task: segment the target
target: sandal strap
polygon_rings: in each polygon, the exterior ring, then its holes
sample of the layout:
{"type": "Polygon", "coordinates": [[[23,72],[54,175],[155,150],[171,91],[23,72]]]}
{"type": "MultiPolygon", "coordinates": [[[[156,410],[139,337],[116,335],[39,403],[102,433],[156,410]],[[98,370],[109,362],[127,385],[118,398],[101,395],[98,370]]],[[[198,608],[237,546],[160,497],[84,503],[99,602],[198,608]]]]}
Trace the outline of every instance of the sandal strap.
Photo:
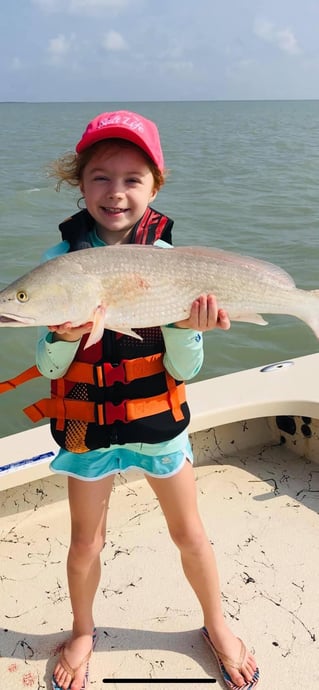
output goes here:
{"type": "Polygon", "coordinates": [[[65,648],[63,648],[61,652],[60,661],[60,663],[63,668],[71,677],[71,682],[72,682],[76,674],[76,673],[80,668],[82,666],[88,662],[90,658],[92,653],[92,648],[85,656],[81,661],[79,665],[75,668],[72,668],[69,664],[66,658],[65,653],[65,648]]]}
{"type": "Polygon", "coordinates": [[[216,653],[223,664],[225,664],[229,667],[235,668],[235,669],[240,671],[242,668],[243,663],[245,658],[247,654],[247,650],[243,642],[240,638],[237,638],[239,641],[241,645],[240,652],[240,658],[238,662],[235,662],[235,661],[224,654],[220,652],[216,649],[216,653]]]}

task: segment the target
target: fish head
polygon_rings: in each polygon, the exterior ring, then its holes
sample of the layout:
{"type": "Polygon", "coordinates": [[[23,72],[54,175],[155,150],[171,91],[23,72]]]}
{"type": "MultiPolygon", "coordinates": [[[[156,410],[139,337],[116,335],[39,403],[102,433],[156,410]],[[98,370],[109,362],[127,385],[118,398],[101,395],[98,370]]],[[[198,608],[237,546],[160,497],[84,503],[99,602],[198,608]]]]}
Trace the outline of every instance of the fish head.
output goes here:
{"type": "Polygon", "coordinates": [[[0,326],[55,326],[69,321],[75,326],[90,320],[96,304],[97,299],[96,290],[93,296],[92,287],[92,281],[87,276],[70,274],[70,271],[61,270],[60,262],[54,259],[37,267],[12,283],[0,292],[0,326]],[[90,298],[92,294],[94,304],[90,298]]]}

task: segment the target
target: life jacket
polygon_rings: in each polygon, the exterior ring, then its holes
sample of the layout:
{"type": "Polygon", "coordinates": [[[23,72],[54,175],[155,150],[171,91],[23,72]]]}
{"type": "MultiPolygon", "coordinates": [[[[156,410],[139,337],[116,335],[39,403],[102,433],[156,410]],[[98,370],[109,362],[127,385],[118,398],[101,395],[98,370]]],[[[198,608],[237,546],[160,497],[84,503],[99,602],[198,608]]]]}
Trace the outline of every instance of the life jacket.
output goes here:
{"type": "MultiPolygon", "coordinates": [[[[186,399],[184,382],[176,380],[166,371],[163,362],[165,348],[161,328],[136,329],[142,341],[106,329],[101,340],[90,348],[84,349],[88,335],[83,337],[75,357],[63,378],[51,380],[51,398],[44,398],[23,410],[34,423],[49,416],[51,425],[51,432],[58,445],[72,452],[80,453],[114,444],[124,444],[132,442],[156,443],[173,439],[189,425],[190,414],[186,399]]],[[[140,222],[133,229],[135,244],[149,244],[160,238],[170,242],[173,221],[152,209],[148,208],[140,222]]],[[[92,229],[94,221],[84,209],[60,225],[63,239],[68,239],[71,251],[88,246],[88,232],[92,229]]],[[[34,376],[42,375],[35,366],[16,377],[0,385],[0,393],[10,389],[34,376]]]]}
{"type": "MultiPolygon", "coordinates": [[[[151,207],[147,207],[142,218],[134,225],[130,238],[130,244],[153,244],[157,239],[161,239],[170,244],[172,243],[171,233],[174,221],[168,217],[158,212],[151,207]]],[[[63,240],[67,240],[70,245],[69,251],[72,251],[91,247],[88,237],[88,233],[94,229],[95,221],[86,209],[84,209],[63,221],[59,226],[63,240]]]]}

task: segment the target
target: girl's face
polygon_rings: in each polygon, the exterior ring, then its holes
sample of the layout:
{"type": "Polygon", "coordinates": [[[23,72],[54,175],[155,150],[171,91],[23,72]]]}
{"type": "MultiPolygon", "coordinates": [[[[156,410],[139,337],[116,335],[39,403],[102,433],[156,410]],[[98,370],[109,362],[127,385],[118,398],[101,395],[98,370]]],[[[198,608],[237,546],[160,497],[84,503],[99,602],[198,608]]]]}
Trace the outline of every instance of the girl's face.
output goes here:
{"type": "Polygon", "coordinates": [[[116,145],[110,145],[96,151],[84,168],[80,188],[85,200],[87,209],[96,221],[98,234],[102,240],[109,244],[125,243],[129,241],[130,233],[134,225],[143,215],[149,203],[155,199],[157,193],[154,189],[154,180],[153,175],[142,152],[133,146],[122,148],[116,145]]]}

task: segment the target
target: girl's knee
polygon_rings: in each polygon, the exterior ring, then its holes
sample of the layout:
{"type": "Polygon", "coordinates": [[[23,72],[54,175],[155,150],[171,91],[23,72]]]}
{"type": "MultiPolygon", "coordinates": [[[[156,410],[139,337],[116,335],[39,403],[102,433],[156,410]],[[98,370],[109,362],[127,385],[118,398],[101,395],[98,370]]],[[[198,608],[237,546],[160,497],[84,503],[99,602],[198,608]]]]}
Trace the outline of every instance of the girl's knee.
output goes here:
{"type": "Polygon", "coordinates": [[[88,538],[80,534],[73,534],[72,537],[70,547],[70,555],[72,555],[79,559],[89,560],[93,560],[98,557],[104,547],[105,539],[104,535],[96,535],[92,538],[88,538]]]}
{"type": "Polygon", "coordinates": [[[176,545],[181,551],[185,551],[197,553],[201,551],[208,543],[208,538],[201,524],[195,526],[190,524],[185,526],[175,527],[170,530],[170,534],[172,539],[176,545]]]}

